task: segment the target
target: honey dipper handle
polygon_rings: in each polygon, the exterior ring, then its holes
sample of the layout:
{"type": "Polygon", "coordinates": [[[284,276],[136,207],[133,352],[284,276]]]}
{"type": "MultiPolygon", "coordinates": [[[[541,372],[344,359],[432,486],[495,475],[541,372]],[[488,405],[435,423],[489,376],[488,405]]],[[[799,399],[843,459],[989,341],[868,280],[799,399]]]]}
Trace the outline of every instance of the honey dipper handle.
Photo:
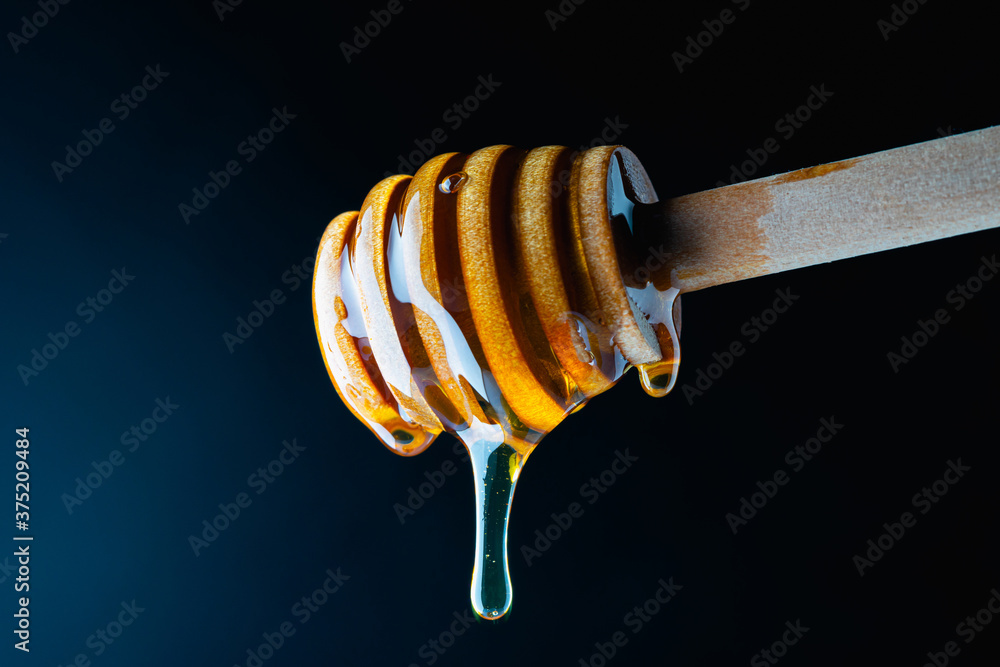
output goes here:
{"type": "Polygon", "coordinates": [[[675,198],[656,205],[665,219],[668,255],[676,286],[683,292],[1000,226],[1000,126],[989,128],[675,198]]]}

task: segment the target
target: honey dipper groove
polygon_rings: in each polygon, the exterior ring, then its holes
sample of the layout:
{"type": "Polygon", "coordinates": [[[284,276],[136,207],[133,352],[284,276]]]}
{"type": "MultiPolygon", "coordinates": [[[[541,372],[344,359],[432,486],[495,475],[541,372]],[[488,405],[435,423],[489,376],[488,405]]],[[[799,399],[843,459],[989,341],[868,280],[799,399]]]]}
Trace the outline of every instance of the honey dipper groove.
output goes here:
{"type": "Polygon", "coordinates": [[[573,410],[614,384],[630,365],[653,364],[677,356],[676,329],[671,326],[676,291],[624,279],[619,257],[635,253],[623,231],[632,227],[632,207],[656,202],[656,194],[636,156],[622,146],[601,146],[572,156],[568,148],[553,145],[528,151],[498,144],[467,155],[452,153],[432,158],[413,175],[385,178],[370,191],[357,215],[335,218],[322,239],[314,283],[316,326],[331,377],[345,401],[392,451],[409,456],[421,452],[442,429],[458,434],[476,423],[499,425],[516,448],[535,444],[573,410]],[[656,290],[657,298],[639,297],[635,290],[656,290]],[[331,309],[320,301],[332,298],[344,306],[331,309]]]}

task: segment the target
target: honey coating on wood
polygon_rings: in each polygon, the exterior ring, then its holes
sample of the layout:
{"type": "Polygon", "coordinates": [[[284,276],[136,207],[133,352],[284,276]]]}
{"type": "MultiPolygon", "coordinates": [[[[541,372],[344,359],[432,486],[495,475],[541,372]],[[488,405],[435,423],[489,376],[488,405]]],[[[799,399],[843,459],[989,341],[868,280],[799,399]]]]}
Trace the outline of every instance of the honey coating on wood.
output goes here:
{"type": "Polygon", "coordinates": [[[454,224],[445,222],[457,220],[457,197],[438,197],[440,183],[461,172],[467,156],[455,152],[434,157],[419,168],[407,188],[402,211],[407,211],[414,200],[419,208],[419,216],[414,212],[413,221],[420,220],[419,249],[410,244],[404,248],[404,270],[407,284],[422,285],[430,296],[421,300],[427,310],[414,306],[418,330],[446,401],[441,401],[442,409],[456,412],[456,430],[468,422],[468,414],[485,423],[490,421],[480,403],[480,397],[486,394],[484,387],[477,393],[470,383],[454,372],[448,360],[448,337],[454,334],[453,330],[439,328],[434,319],[447,320],[446,312],[453,318],[463,338],[470,346],[468,353],[479,366],[486,362],[476,336],[464,287],[457,244],[457,230],[454,224]],[[448,304],[447,312],[441,304],[448,304]]]}
{"type": "Polygon", "coordinates": [[[574,275],[572,261],[565,250],[572,242],[567,210],[551,195],[552,183],[559,184],[560,174],[571,173],[571,150],[560,146],[550,146],[532,150],[521,164],[514,196],[514,205],[519,214],[514,217],[514,234],[517,245],[515,272],[523,276],[531,295],[538,322],[562,370],[584,395],[595,395],[609,388],[615,375],[616,353],[609,336],[601,336],[597,328],[582,314],[597,311],[596,296],[589,294],[589,300],[573,287],[581,281],[574,275]]]}
{"type": "Polygon", "coordinates": [[[522,308],[522,302],[532,297],[522,284],[523,277],[514,275],[513,241],[509,221],[511,215],[510,186],[524,152],[508,146],[496,146],[477,151],[467,160],[465,170],[470,176],[469,182],[458,194],[458,239],[464,281],[477,333],[490,368],[509,406],[523,423],[534,431],[548,432],[556,426],[570,407],[569,397],[553,376],[561,372],[545,365],[542,358],[532,350],[532,342],[538,338],[530,335],[522,308]]]}
{"type": "MultiPolygon", "coordinates": [[[[627,271],[647,249],[631,246],[632,206],[656,202],[656,194],[636,157],[624,147],[606,146],[584,151],[570,162],[570,150],[555,146],[526,151],[495,145],[467,156],[455,153],[434,157],[413,176],[392,176],[372,189],[358,214],[331,222],[320,248],[314,294],[317,331],[330,374],[345,401],[393,452],[416,454],[442,429],[459,435],[475,423],[500,425],[504,439],[525,453],[566,416],[595,395],[610,388],[630,366],[657,366],[659,376],[678,361],[676,290],[664,276],[648,270],[627,271]],[[330,297],[345,306],[330,309],[330,297]]],[[[662,393],[643,380],[643,385],[653,396],[662,393]]]]}
{"type": "Polygon", "coordinates": [[[781,184],[804,180],[823,176],[832,172],[852,167],[861,158],[854,158],[835,162],[829,163],[801,169],[774,177],[772,184],[781,184]]]}
{"type": "Polygon", "coordinates": [[[313,281],[313,312],[318,336],[327,370],[343,402],[384,443],[399,454],[414,455],[426,449],[437,434],[401,414],[396,401],[386,385],[371,349],[366,326],[359,316],[361,308],[349,252],[359,212],[354,211],[338,215],[328,226],[320,241],[313,281]]]}

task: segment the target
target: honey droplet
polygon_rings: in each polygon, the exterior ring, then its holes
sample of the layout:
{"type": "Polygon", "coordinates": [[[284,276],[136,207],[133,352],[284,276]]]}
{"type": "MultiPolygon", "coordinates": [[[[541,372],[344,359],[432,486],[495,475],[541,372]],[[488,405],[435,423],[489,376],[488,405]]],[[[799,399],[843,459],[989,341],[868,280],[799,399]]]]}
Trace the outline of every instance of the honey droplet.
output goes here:
{"type": "Polygon", "coordinates": [[[438,187],[441,192],[445,194],[452,194],[456,193],[468,182],[469,178],[466,173],[461,171],[450,175],[442,180],[438,187]]]}
{"type": "Polygon", "coordinates": [[[471,592],[474,611],[485,620],[497,620],[509,611],[512,600],[512,589],[507,558],[507,535],[511,504],[516,483],[527,457],[502,440],[503,432],[496,428],[492,434],[488,425],[478,425],[459,435],[468,449],[475,477],[477,538],[471,592]]]}
{"type": "Polygon", "coordinates": [[[662,397],[668,394],[674,386],[676,381],[676,367],[678,363],[673,359],[662,361],[638,365],[642,387],[648,395],[655,397],[662,397]]]}

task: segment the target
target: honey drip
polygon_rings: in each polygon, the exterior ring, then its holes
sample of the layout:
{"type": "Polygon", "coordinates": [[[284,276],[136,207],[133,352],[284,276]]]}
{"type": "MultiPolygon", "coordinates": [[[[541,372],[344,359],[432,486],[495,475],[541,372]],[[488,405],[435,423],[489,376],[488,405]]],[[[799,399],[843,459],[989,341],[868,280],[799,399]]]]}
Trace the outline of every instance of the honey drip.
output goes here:
{"type": "Polygon", "coordinates": [[[656,244],[664,230],[650,213],[657,198],[637,158],[624,147],[598,147],[573,156],[568,148],[551,146],[526,152],[507,146],[493,146],[468,155],[453,153],[432,158],[413,175],[383,179],[369,194],[359,212],[343,213],[330,223],[320,243],[313,287],[313,302],[317,333],[328,371],[343,401],[393,452],[408,456],[422,452],[442,430],[456,435],[468,449],[475,479],[477,535],[471,594],[474,611],[486,620],[498,620],[510,609],[512,598],[506,544],[509,515],[515,484],[531,451],[564,417],[616,383],[629,368],[636,365],[645,392],[662,397],[674,386],[679,359],[680,297],[656,244]]]}

